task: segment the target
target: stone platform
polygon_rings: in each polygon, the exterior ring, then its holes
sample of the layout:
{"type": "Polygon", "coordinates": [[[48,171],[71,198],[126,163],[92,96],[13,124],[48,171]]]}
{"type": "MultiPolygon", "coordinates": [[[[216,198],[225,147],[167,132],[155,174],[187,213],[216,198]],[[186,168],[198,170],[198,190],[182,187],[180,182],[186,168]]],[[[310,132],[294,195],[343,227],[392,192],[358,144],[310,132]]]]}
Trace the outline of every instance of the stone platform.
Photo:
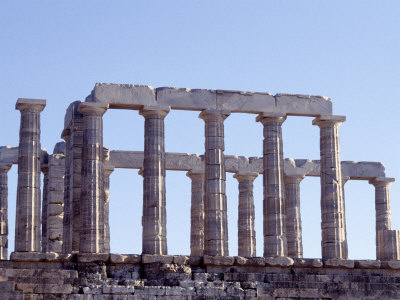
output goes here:
{"type": "Polygon", "coordinates": [[[312,259],[271,258],[217,257],[206,256],[201,257],[158,255],[77,254],[59,255],[52,253],[12,253],[12,260],[0,262],[0,299],[46,300],[51,299],[98,300],[119,299],[123,300],[134,299],[379,299],[400,299],[400,261],[312,259]]]}

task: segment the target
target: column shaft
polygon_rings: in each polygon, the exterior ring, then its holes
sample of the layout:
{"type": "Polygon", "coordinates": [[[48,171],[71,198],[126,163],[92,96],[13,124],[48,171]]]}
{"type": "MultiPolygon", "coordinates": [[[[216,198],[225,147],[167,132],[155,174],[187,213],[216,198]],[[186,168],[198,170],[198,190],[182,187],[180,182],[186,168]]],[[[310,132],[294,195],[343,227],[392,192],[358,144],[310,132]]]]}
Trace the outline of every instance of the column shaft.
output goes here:
{"type": "Polygon", "coordinates": [[[201,113],[199,117],[205,121],[205,231],[204,254],[215,256],[217,255],[224,256],[229,256],[228,241],[228,234],[226,188],[226,179],[224,149],[224,121],[229,114],[228,112],[207,110],[201,113]]]}
{"type": "Polygon", "coordinates": [[[65,141],[66,145],[65,150],[65,162],[64,185],[64,204],[63,227],[63,234],[62,253],[72,253],[72,225],[71,221],[72,209],[72,204],[70,192],[71,182],[71,176],[70,172],[71,168],[71,151],[70,134],[70,130],[68,129],[63,131],[62,137],[65,141]]]}
{"type": "Polygon", "coordinates": [[[256,244],[255,221],[255,212],[253,190],[253,183],[255,179],[258,175],[258,173],[238,173],[233,176],[238,180],[239,185],[238,220],[238,255],[245,257],[256,257],[256,244]]]}
{"type": "Polygon", "coordinates": [[[285,220],[285,210],[284,206],[285,202],[284,171],[283,146],[282,139],[282,123],[286,120],[286,115],[272,114],[262,114],[256,119],[264,125],[263,133],[264,137],[263,146],[263,177],[264,191],[263,212],[264,220],[263,224],[264,238],[264,257],[287,256],[287,251],[286,229],[285,220]]]}
{"type": "Polygon", "coordinates": [[[143,213],[142,254],[167,254],[166,223],[166,213],[165,166],[164,131],[164,119],[170,108],[145,108],[139,112],[145,119],[144,140],[145,138],[144,149],[143,176],[143,213]]]}
{"type": "Polygon", "coordinates": [[[45,100],[22,99],[18,99],[16,107],[21,112],[20,135],[18,158],[18,180],[16,214],[15,239],[15,252],[40,252],[41,248],[40,241],[41,232],[40,231],[41,220],[40,216],[41,212],[40,174],[41,170],[40,165],[40,156],[41,152],[40,141],[40,113],[44,108],[46,103],[45,100]]]}
{"type": "Polygon", "coordinates": [[[48,217],[47,213],[48,203],[48,181],[49,183],[48,174],[48,165],[43,166],[43,164],[41,168],[43,175],[43,181],[42,202],[42,218],[41,222],[42,224],[41,229],[42,227],[42,231],[41,240],[42,238],[41,248],[42,252],[46,252],[48,251],[47,244],[48,239],[47,230],[47,223],[48,217]]]}
{"type": "Polygon", "coordinates": [[[8,176],[8,172],[12,165],[1,165],[0,168],[0,260],[7,260],[8,256],[8,176]]]}
{"type": "Polygon", "coordinates": [[[110,235],[109,216],[109,205],[110,195],[109,191],[110,183],[110,176],[114,169],[115,168],[109,168],[105,167],[104,170],[104,234],[103,232],[104,238],[104,248],[103,252],[106,253],[110,253],[110,235]]]}
{"type": "MultiPolygon", "coordinates": [[[[392,229],[390,201],[390,185],[394,182],[394,178],[376,178],[369,183],[375,186],[375,200],[376,222],[376,247],[377,259],[392,259],[392,249],[395,249],[393,241],[395,241],[397,236],[395,232],[390,229],[392,229]]],[[[396,254],[400,251],[396,250],[396,254]]]]}
{"type": "Polygon", "coordinates": [[[64,190],[65,158],[64,154],[54,154],[49,156],[48,184],[47,209],[47,251],[60,253],[62,252],[63,232],[64,190]]]}
{"type": "Polygon", "coordinates": [[[286,197],[285,201],[286,223],[286,231],[288,251],[288,256],[292,257],[303,258],[302,233],[301,217],[300,206],[300,183],[304,176],[285,176],[285,189],[286,197]]]}
{"type": "Polygon", "coordinates": [[[103,104],[97,103],[87,103],[85,102],[80,104],[79,112],[83,114],[84,125],[83,136],[82,169],[82,190],[80,208],[81,227],[80,236],[79,252],[84,253],[99,253],[103,250],[104,242],[101,238],[103,235],[104,226],[103,221],[104,199],[103,162],[103,127],[102,116],[108,107],[103,104]]]}
{"type": "Polygon", "coordinates": [[[345,117],[339,116],[321,116],[313,120],[313,125],[318,125],[320,128],[320,154],[321,158],[320,162],[321,174],[321,209],[322,221],[321,225],[322,233],[322,258],[347,259],[347,244],[344,205],[342,181],[340,157],[339,134],[339,127],[342,122],[345,121],[345,117]]]}
{"type": "Polygon", "coordinates": [[[191,180],[191,229],[190,242],[191,256],[203,256],[204,252],[204,173],[200,173],[188,172],[187,175],[191,180]]]}

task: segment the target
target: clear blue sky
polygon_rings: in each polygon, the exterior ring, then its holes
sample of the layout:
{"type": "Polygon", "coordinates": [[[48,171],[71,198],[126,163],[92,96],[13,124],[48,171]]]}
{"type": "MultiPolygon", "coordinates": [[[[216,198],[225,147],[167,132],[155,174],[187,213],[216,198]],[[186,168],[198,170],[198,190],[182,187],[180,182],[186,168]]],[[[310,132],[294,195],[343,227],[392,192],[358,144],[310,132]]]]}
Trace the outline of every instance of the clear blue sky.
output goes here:
{"type": "MultiPolygon", "coordinates": [[[[325,95],[333,99],[335,114],[346,115],[348,120],[340,127],[341,160],[381,161],[386,165],[387,176],[400,178],[400,123],[399,119],[400,71],[400,3],[396,1],[105,1],[1,1],[0,6],[0,108],[0,145],[18,145],[19,113],[13,109],[18,97],[47,99],[47,106],[42,115],[42,146],[51,151],[60,138],[65,110],[71,101],[84,100],[96,82],[128,83],[195,88],[225,89],[325,95]]],[[[116,170],[111,177],[111,251],[119,253],[139,253],[141,248],[141,224],[142,181],[136,170],[116,170]]],[[[349,251],[350,258],[375,258],[374,190],[368,183],[350,181],[345,186],[349,251]]],[[[167,172],[168,245],[170,254],[189,253],[190,181],[182,172],[167,172]]],[[[173,111],[166,118],[166,151],[200,153],[204,152],[203,121],[197,118],[198,113],[173,111]]],[[[143,118],[135,111],[110,111],[104,117],[104,145],[112,149],[143,150],[143,118]]],[[[226,154],[262,156],[262,126],[255,122],[255,115],[231,115],[226,121],[226,154]]],[[[318,179],[307,178],[302,183],[301,198],[305,257],[320,257],[320,214],[319,205],[320,189],[318,179]]],[[[283,126],[285,157],[319,159],[318,128],[311,125],[312,118],[289,117],[283,126]]],[[[230,253],[237,254],[237,185],[235,179],[227,175],[230,253]]],[[[255,183],[257,253],[262,256],[262,181],[260,176],[255,183]]],[[[16,177],[17,167],[10,171],[9,185],[10,225],[10,249],[13,247],[16,177]]],[[[392,209],[393,227],[400,230],[400,182],[392,184],[392,209]]]]}

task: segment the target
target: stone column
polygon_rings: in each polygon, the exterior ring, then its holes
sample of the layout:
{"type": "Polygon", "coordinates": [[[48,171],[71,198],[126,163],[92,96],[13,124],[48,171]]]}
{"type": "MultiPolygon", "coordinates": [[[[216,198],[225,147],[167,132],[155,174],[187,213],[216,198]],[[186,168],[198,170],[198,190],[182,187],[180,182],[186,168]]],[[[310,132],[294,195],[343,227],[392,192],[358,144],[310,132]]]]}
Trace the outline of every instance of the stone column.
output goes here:
{"type": "Polygon", "coordinates": [[[83,136],[84,124],[83,116],[79,110],[80,105],[80,101],[76,101],[71,104],[72,117],[70,125],[70,159],[69,163],[70,171],[69,170],[70,178],[69,194],[71,204],[71,229],[72,233],[71,238],[71,248],[73,252],[78,252],[80,249],[80,240],[81,225],[80,227],[81,218],[80,214],[82,210],[80,207],[82,191],[82,184],[83,180],[82,176],[83,172],[83,146],[84,140],[83,136]]]}
{"type": "Polygon", "coordinates": [[[54,154],[49,156],[48,184],[47,209],[47,252],[55,252],[60,253],[62,252],[63,230],[64,193],[65,158],[64,154],[54,154]]]}
{"type": "Polygon", "coordinates": [[[285,183],[285,193],[286,197],[285,201],[286,223],[286,231],[288,252],[287,255],[291,257],[298,258],[303,258],[302,233],[302,228],[300,206],[300,182],[304,179],[304,175],[285,175],[284,179],[285,183]]]}
{"type": "Polygon", "coordinates": [[[83,134],[82,171],[82,190],[80,208],[81,225],[79,251],[81,253],[102,253],[105,242],[102,240],[104,228],[103,219],[104,202],[103,159],[103,124],[102,117],[108,106],[100,103],[86,102],[82,102],[78,111],[83,114],[84,125],[83,134]]]}
{"type": "Polygon", "coordinates": [[[205,121],[205,214],[204,254],[214,256],[229,256],[228,239],[228,234],[226,188],[226,179],[224,149],[224,120],[228,117],[230,113],[226,111],[214,110],[206,110],[200,113],[199,117],[205,121]]]}
{"type": "Polygon", "coordinates": [[[41,239],[42,239],[41,248],[42,252],[47,252],[47,243],[48,239],[47,230],[47,223],[48,217],[47,213],[48,203],[48,184],[49,180],[48,175],[48,164],[41,166],[41,170],[43,174],[43,181],[42,202],[42,218],[41,222],[42,226],[41,225],[42,230],[41,239]]]}
{"type": "Polygon", "coordinates": [[[46,104],[46,100],[28,99],[23,99],[19,98],[16,104],[16,109],[21,111],[20,136],[18,158],[18,183],[17,194],[16,215],[15,238],[15,252],[40,252],[41,248],[40,241],[41,232],[40,231],[41,215],[40,182],[40,157],[41,153],[40,140],[40,113],[44,108],[46,104]]]}
{"type": "Polygon", "coordinates": [[[166,201],[165,178],[166,173],[165,168],[164,130],[164,119],[170,110],[169,107],[145,107],[139,112],[145,119],[144,140],[143,185],[143,213],[142,254],[158,254],[165,255],[168,253],[167,248],[166,223],[166,201]]]}
{"type": "Polygon", "coordinates": [[[264,127],[263,132],[264,137],[263,146],[263,177],[264,191],[263,212],[264,222],[263,220],[264,234],[264,256],[268,257],[287,256],[287,250],[286,229],[285,220],[285,208],[284,165],[282,137],[282,125],[286,118],[284,114],[263,113],[258,116],[256,120],[262,123],[264,127]]]}
{"type": "Polygon", "coordinates": [[[247,173],[238,173],[233,176],[238,180],[239,184],[239,191],[238,214],[238,255],[244,257],[256,257],[256,235],[254,227],[255,227],[255,212],[253,190],[253,183],[259,173],[252,172],[247,173]]]}
{"type": "Polygon", "coordinates": [[[204,252],[204,172],[195,172],[191,171],[186,174],[191,180],[191,231],[190,242],[191,256],[203,256],[204,252]]]}
{"type": "Polygon", "coordinates": [[[384,231],[391,231],[392,227],[391,217],[390,192],[390,185],[396,180],[393,178],[380,177],[369,181],[370,184],[374,185],[375,189],[375,200],[376,222],[376,245],[377,259],[388,259],[388,255],[385,254],[386,247],[390,248],[390,241],[388,241],[388,234],[381,233],[384,231]]]}
{"type": "Polygon", "coordinates": [[[70,185],[71,174],[70,176],[71,155],[70,146],[71,148],[70,137],[70,130],[65,128],[61,136],[65,141],[66,145],[65,150],[65,158],[64,193],[64,204],[63,227],[63,234],[62,253],[72,253],[72,226],[71,221],[72,209],[72,205],[70,191],[71,183],[70,185]]]}
{"type": "Polygon", "coordinates": [[[343,193],[340,156],[339,135],[339,127],[345,120],[345,116],[329,116],[320,116],[313,120],[313,125],[318,125],[320,129],[320,163],[321,193],[322,239],[321,243],[322,249],[322,259],[347,259],[347,244],[343,193]]]}
{"type": "Polygon", "coordinates": [[[109,215],[109,203],[110,197],[109,198],[110,177],[111,173],[114,171],[114,167],[109,167],[105,166],[104,169],[104,248],[103,252],[106,253],[110,253],[110,236],[109,215]]]}
{"type": "Polygon", "coordinates": [[[7,164],[5,165],[0,165],[0,260],[7,260],[8,256],[8,176],[7,174],[11,167],[11,164],[7,164]]]}

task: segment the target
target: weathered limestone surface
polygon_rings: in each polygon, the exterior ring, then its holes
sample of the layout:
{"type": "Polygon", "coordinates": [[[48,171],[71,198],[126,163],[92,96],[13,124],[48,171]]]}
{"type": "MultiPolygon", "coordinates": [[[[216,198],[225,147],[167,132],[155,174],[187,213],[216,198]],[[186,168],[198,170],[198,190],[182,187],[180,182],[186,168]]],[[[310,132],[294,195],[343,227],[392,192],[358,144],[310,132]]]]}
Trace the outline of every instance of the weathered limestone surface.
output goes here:
{"type": "Polygon", "coordinates": [[[320,129],[320,151],[321,159],[320,163],[321,189],[321,212],[322,220],[321,224],[322,234],[322,258],[326,258],[347,259],[347,247],[345,217],[340,157],[339,138],[339,127],[341,123],[345,121],[345,117],[341,116],[321,116],[313,120],[313,125],[318,125],[320,129]]]}
{"type": "Polygon", "coordinates": [[[282,124],[285,120],[287,116],[280,114],[260,114],[256,119],[263,124],[263,134],[264,138],[263,145],[263,179],[264,193],[263,208],[264,254],[265,257],[287,256],[286,226],[285,221],[285,206],[284,167],[282,133],[282,124]]]}
{"type": "Polygon", "coordinates": [[[2,299],[69,299],[73,300],[98,299],[274,299],[384,299],[400,299],[400,292],[397,287],[400,274],[395,261],[388,261],[380,263],[364,261],[334,260],[330,259],[323,262],[315,260],[294,261],[283,257],[266,259],[258,257],[247,259],[240,257],[204,257],[204,263],[194,257],[177,256],[129,255],[110,254],[105,256],[101,254],[68,259],[64,262],[58,261],[53,262],[21,260],[0,262],[0,288],[2,299]],[[98,260],[91,260],[95,255],[98,260]],[[79,263],[72,262],[78,259],[79,263]]]}
{"type": "Polygon", "coordinates": [[[109,215],[109,207],[110,195],[109,191],[110,185],[110,178],[111,174],[114,170],[114,168],[111,168],[104,166],[104,195],[105,193],[104,200],[104,247],[103,252],[106,253],[110,253],[110,234],[109,215]]]}
{"type": "Polygon", "coordinates": [[[47,210],[46,212],[47,220],[46,224],[41,226],[46,226],[46,247],[44,248],[46,252],[53,252],[62,253],[62,246],[64,206],[64,185],[65,163],[65,154],[54,154],[49,156],[48,169],[48,178],[47,201],[47,210]]]}
{"type": "Polygon", "coordinates": [[[104,231],[103,216],[104,207],[103,154],[103,126],[102,117],[108,107],[98,103],[82,103],[79,108],[79,112],[83,115],[83,139],[82,162],[82,191],[80,203],[80,214],[81,224],[79,252],[84,253],[99,253],[103,251],[104,246],[103,235],[104,231]]]}
{"type": "Polygon", "coordinates": [[[8,172],[12,166],[9,164],[7,165],[0,165],[0,260],[6,260],[8,257],[8,176],[8,172]]]}
{"type": "Polygon", "coordinates": [[[204,207],[205,211],[205,232],[204,255],[218,255],[225,256],[229,255],[228,240],[227,206],[226,199],[226,180],[224,147],[224,120],[229,116],[229,112],[225,111],[211,110],[206,110],[201,113],[199,117],[203,119],[205,123],[205,203],[204,207]]]}
{"type": "Polygon", "coordinates": [[[64,157],[65,164],[64,169],[65,167],[64,180],[64,204],[63,227],[63,232],[62,253],[72,253],[72,224],[71,220],[72,216],[72,201],[70,193],[71,185],[71,171],[70,164],[72,160],[71,155],[72,154],[70,150],[71,144],[70,129],[64,129],[61,137],[65,140],[65,159],[64,157]]]}
{"type": "Polygon", "coordinates": [[[143,174],[143,215],[142,224],[143,228],[142,235],[142,254],[167,254],[166,213],[165,164],[164,127],[164,119],[169,111],[169,107],[144,107],[139,113],[145,118],[144,143],[143,174]]]}
{"type": "Polygon", "coordinates": [[[48,191],[49,193],[48,185],[49,181],[48,174],[48,162],[47,160],[46,164],[41,163],[41,170],[43,174],[43,182],[42,199],[42,203],[41,224],[41,251],[46,253],[47,249],[47,244],[48,240],[47,227],[48,213],[47,215],[48,209],[48,191]]]}
{"type": "Polygon", "coordinates": [[[238,214],[238,255],[244,257],[256,257],[256,242],[255,221],[255,212],[253,192],[253,183],[259,173],[238,173],[233,176],[239,181],[239,191],[238,214]]]}
{"type": "Polygon", "coordinates": [[[204,196],[205,198],[204,189],[204,172],[197,173],[191,172],[187,172],[187,176],[191,179],[191,213],[190,242],[191,256],[203,256],[204,252],[204,222],[205,218],[204,207],[204,196]]]}
{"type": "Polygon", "coordinates": [[[40,157],[41,153],[40,142],[40,113],[44,108],[46,104],[46,100],[28,99],[19,98],[16,104],[16,109],[21,112],[20,135],[20,139],[18,151],[18,181],[17,196],[15,246],[15,252],[38,252],[41,250],[40,241],[40,212],[41,203],[40,194],[40,174],[41,170],[40,165],[40,157]]]}
{"type": "Polygon", "coordinates": [[[264,112],[273,113],[281,113],[291,115],[315,116],[332,114],[332,103],[331,99],[319,96],[305,95],[278,94],[273,96],[268,93],[260,92],[251,92],[220,90],[194,89],[167,87],[162,87],[155,89],[149,86],[134,85],[128,84],[117,84],[97,83],[92,92],[85,100],[89,102],[96,102],[109,104],[111,108],[117,108],[138,109],[145,105],[155,106],[158,105],[171,107],[172,109],[201,111],[204,110],[225,110],[233,112],[237,112],[252,113],[256,114],[264,112]]]}
{"type": "Polygon", "coordinates": [[[288,176],[286,175],[284,179],[285,185],[285,203],[286,225],[286,232],[288,251],[287,255],[291,257],[301,258],[303,257],[302,236],[301,218],[300,207],[300,183],[305,177],[300,175],[296,176],[288,176]]]}

